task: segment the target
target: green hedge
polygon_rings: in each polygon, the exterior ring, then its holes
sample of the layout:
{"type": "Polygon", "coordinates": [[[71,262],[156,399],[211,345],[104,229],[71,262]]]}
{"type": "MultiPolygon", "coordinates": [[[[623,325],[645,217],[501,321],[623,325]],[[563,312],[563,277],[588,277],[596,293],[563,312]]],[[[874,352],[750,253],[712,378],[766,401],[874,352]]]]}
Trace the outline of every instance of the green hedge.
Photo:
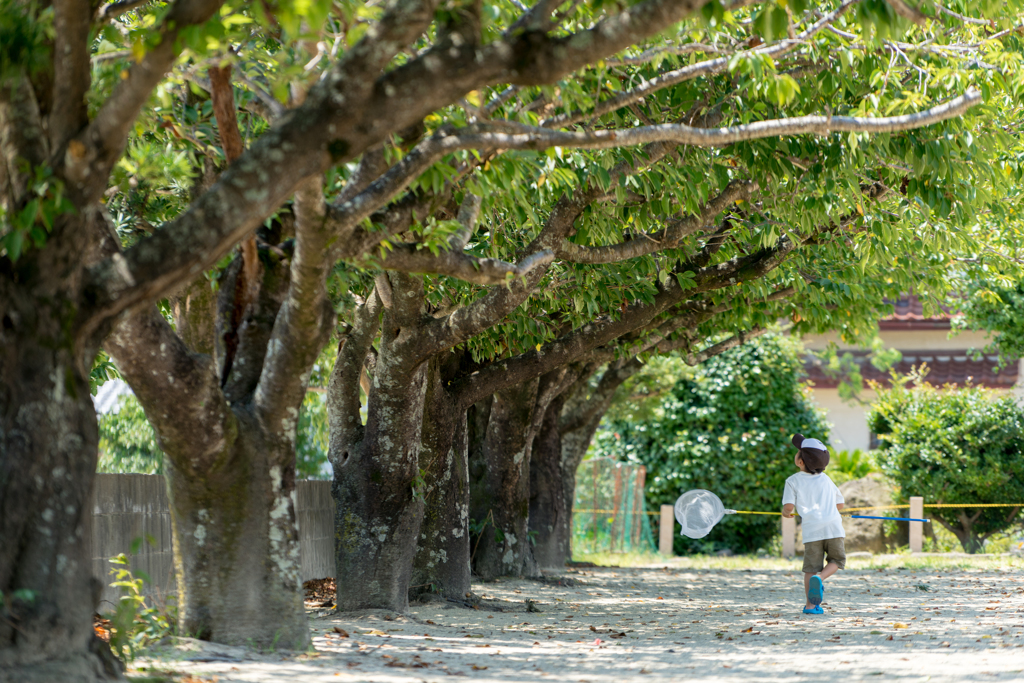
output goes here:
{"type": "MultiPolygon", "coordinates": [[[[702,488],[715,492],[729,509],[779,511],[785,479],[796,471],[791,435],[796,432],[826,440],[828,428],[820,411],[813,407],[801,382],[803,369],[801,344],[783,335],[766,335],[701,364],[677,384],[663,403],[663,417],[636,422],[612,421],[602,429],[595,440],[596,454],[641,462],[647,466],[646,501],[649,509],[672,503],[687,489],[702,488]]],[[[681,554],[729,548],[735,552],[750,552],[766,547],[779,530],[778,516],[727,516],[709,536],[695,541],[676,535],[675,551],[681,554]]]]}
{"type": "MultiPolygon", "coordinates": [[[[877,457],[884,472],[900,489],[903,502],[910,496],[923,496],[926,503],[971,504],[1024,503],[1024,410],[1010,397],[997,397],[990,391],[978,387],[938,389],[924,383],[919,388],[907,389],[903,385],[881,391],[869,418],[871,429],[879,436],[881,449],[877,457]]],[[[1020,518],[1012,508],[967,508],[926,508],[926,515],[942,524],[956,535],[966,552],[979,552],[991,535],[1011,528],[1020,518]]]]}

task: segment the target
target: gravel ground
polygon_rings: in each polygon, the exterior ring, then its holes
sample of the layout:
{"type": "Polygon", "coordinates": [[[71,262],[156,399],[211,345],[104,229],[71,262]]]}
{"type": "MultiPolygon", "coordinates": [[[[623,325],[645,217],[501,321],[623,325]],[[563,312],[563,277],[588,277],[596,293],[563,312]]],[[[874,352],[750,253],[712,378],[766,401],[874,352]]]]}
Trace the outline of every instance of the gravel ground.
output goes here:
{"type": "Polygon", "coordinates": [[[514,580],[474,585],[473,608],[446,602],[415,603],[406,615],[378,611],[338,614],[323,609],[310,611],[315,653],[264,653],[182,639],[132,672],[175,671],[206,681],[313,681],[436,682],[458,675],[481,681],[559,680],[574,683],[621,683],[625,681],[807,681],[827,679],[847,681],[1024,681],[1024,572],[1020,569],[850,569],[827,581],[823,616],[802,615],[802,576],[797,569],[698,569],[677,560],[656,568],[577,568],[542,581],[514,580]]]}

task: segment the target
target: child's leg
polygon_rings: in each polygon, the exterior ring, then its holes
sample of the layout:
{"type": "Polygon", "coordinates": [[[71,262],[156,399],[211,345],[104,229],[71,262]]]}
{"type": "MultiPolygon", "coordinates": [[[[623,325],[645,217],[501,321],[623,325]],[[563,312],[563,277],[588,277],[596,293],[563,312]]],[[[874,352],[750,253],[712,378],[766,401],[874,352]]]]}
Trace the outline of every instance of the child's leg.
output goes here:
{"type": "Polygon", "coordinates": [[[809,595],[811,578],[821,572],[823,568],[825,550],[823,541],[813,541],[804,544],[804,561],[803,565],[804,579],[804,593],[806,601],[805,608],[810,608],[814,606],[810,599],[809,595]]]}
{"type": "Polygon", "coordinates": [[[823,580],[831,576],[841,569],[845,568],[845,564],[846,558],[843,538],[828,539],[825,543],[826,558],[827,564],[820,573],[820,576],[823,580]]]}

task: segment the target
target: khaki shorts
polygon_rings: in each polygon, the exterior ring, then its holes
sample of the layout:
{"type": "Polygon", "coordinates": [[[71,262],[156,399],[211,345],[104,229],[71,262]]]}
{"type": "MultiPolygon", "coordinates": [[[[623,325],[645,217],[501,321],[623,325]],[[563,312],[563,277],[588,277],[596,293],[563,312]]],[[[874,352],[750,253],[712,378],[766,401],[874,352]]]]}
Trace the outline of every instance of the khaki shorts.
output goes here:
{"type": "Polygon", "coordinates": [[[836,563],[839,569],[845,569],[846,553],[845,555],[844,539],[840,537],[809,542],[804,544],[804,553],[803,572],[815,574],[821,572],[825,565],[823,558],[827,555],[827,561],[836,563]]]}

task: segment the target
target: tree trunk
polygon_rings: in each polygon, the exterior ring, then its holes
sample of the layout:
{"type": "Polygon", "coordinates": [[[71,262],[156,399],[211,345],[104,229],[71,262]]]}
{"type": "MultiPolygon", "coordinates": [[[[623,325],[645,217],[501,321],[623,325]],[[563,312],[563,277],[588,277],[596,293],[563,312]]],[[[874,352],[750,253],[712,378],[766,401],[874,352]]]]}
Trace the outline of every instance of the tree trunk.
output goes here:
{"type": "Polygon", "coordinates": [[[235,282],[243,261],[238,256],[222,277],[216,317],[206,298],[192,295],[203,283],[189,287],[175,300],[176,331],[153,306],[120,323],[105,345],[144,408],[165,453],[181,632],[220,643],[305,650],[310,643],[304,608],[295,501],[295,420],[305,389],[305,380],[274,384],[275,378],[297,366],[300,373],[313,363],[330,325],[313,290],[302,303],[293,300],[291,271],[301,259],[301,253],[291,253],[291,263],[273,250],[265,250],[258,299],[245,306],[240,325],[226,325],[236,311],[235,282]],[[285,319],[303,303],[315,322],[301,326],[306,347],[270,343],[285,319]],[[233,336],[231,363],[224,360],[227,336],[233,336]],[[287,366],[276,351],[296,360],[287,366]],[[214,349],[215,358],[196,351],[214,349]]]}
{"type": "Polygon", "coordinates": [[[583,427],[562,434],[562,401],[555,401],[550,408],[535,442],[531,466],[531,486],[530,529],[535,539],[534,554],[540,567],[563,567],[572,559],[571,548],[572,526],[576,471],[584,458],[605,411],[592,416],[583,427]]]}
{"type": "Polygon", "coordinates": [[[488,508],[483,519],[490,519],[489,524],[481,532],[474,568],[475,572],[485,580],[508,575],[535,574],[528,534],[530,452],[532,448],[532,435],[530,431],[537,399],[539,380],[534,379],[495,394],[483,446],[483,459],[486,464],[483,488],[488,508]]]}
{"type": "Polygon", "coordinates": [[[534,541],[533,553],[540,568],[562,568],[569,558],[571,527],[571,498],[567,500],[565,495],[566,477],[574,481],[574,472],[563,472],[563,442],[559,424],[565,398],[560,396],[554,400],[545,413],[541,427],[534,441],[530,464],[530,494],[529,525],[534,541]]]}
{"type": "MultiPolygon", "coordinates": [[[[337,430],[332,424],[331,461],[334,466],[333,494],[336,504],[337,606],[339,610],[378,608],[406,611],[413,563],[424,510],[423,487],[419,469],[419,455],[428,364],[416,358],[417,320],[423,300],[422,283],[413,277],[391,274],[395,295],[392,301],[390,289],[382,322],[380,347],[367,404],[366,428],[337,430]]],[[[346,386],[331,389],[358,393],[358,379],[348,378],[346,386]]],[[[341,419],[357,420],[357,412],[341,419]]],[[[341,353],[336,371],[343,365],[341,353]]]]}
{"type": "Polygon", "coordinates": [[[179,624],[184,634],[221,643],[302,650],[310,646],[303,601],[296,508],[294,454],[286,445],[269,442],[250,413],[237,411],[237,433],[230,436],[230,443],[220,466],[201,477],[192,476],[169,463],[167,476],[171,510],[175,565],[179,591],[179,624]]]}
{"type": "Polygon", "coordinates": [[[642,367],[642,363],[635,358],[628,361],[620,360],[611,364],[604,373],[596,388],[591,393],[588,381],[595,367],[576,367],[573,371],[574,385],[554,399],[546,413],[535,443],[531,467],[530,529],[535,539],[534,553],[541,567],[562,567],[572,559],[571,544],[576,471],[586,454],[592,440],[619,387],[642,367]]]}
{"type": "Polygon", "coordinates": [[[7,305],[0,318],[0,479],[0,594],[0,679],[14,681],[75,681],[118,676],[118,671],[95,655],[91,618],[102,587],[91,572],[91,497],[97,458],[98,430],[82,356],[69,350],[70,340],[53,344],[63,336],[60,320],[48,306],[2,293],[7,305]]]}
{"type": "Polygon", "coordinates": [[[464,598],[471,586],[469,523],[469,484],[467,414],[451,401],[444,389],[445,374],[435,358],[431,363],[424,415],[420,458],[425,474],[425,510],[414,567],[411,596],[426,592],[436,593],[448,598],[464,598]]]}
{"type": "Polygon", "coordinates": [[[562,474],[561,478],[563,501],[567,514],[563,520],[565,525],[560,532],[568,539],[563,560],[563,565],[572,560],[572,523],[575,498],[576,473],[587,452],[605,411],[591,418],[584,427],[562,434],[562,444],[561,459],[562,474]]]}

